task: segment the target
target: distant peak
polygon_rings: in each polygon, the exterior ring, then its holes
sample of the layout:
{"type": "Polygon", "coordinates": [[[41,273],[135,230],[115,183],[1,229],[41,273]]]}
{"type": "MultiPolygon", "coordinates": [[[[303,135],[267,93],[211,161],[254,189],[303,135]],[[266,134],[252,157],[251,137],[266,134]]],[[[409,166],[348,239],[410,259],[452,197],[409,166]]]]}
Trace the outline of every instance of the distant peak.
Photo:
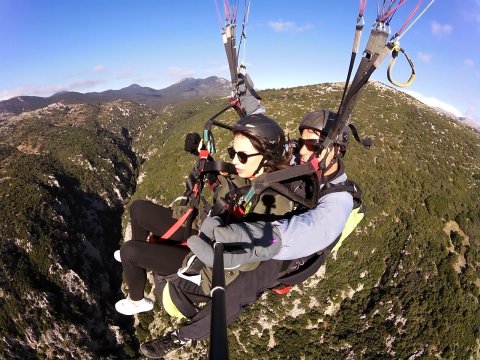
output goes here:
{"type": "Polygon", "coordinates": [[[143,87],[137,84],[133,84],[129,86],[126,88],[131,89],[138,89],[143,87]]]}
{"type": "Polygon", "coordinates": [[[65,90],[61,90],[63,91],[59,91],[53,94],[51,97],[58,96],[60,96],[69,92],[65,90]]]}
{"type": "Polygon", "coordinates": [[[183,78],[176,82],[175,84],[179,84],[183,82],[195,80],[195,78],[191,77],[185,77],[187,78],[183,78]]]}

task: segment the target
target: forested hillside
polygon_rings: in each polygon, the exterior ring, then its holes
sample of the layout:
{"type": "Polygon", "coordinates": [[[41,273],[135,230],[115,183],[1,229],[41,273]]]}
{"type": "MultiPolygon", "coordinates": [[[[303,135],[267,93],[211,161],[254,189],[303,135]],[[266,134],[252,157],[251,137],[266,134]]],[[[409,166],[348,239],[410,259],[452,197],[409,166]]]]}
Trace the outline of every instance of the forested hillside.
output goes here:
{"type": "Polygon", "coordinates": [[[126,351],[119,344],[128,333],[124,331],[133,324],[121,320],[112,309],[111,304],[119,295],[121,280],[121,267],[111,258],[121,236],[121,217],[125,200],[135,189],[139,162],[131,147],[132,137],[157,115],[151,110],[131,103],[118,102],[100,106],[53,104],[43,109],[13,117],[5,116],[0,124],[0,211],[1,215],[0,262],[0,357],[24,359],[33,358],[94,358],[95,354],[122,354],[126,351]]]}
{"type": "MultiPolygon", "coordinates": [[[[425,106],[404,94],[379,83],[370,83],[363,92],[351,119],[363,134],[374,138],[374,146],[368,151],[352,141],[345,160],[348,175],[361,185],[368,213],[357,230],[314,278],[283,297],[270,292],[244,313],[229,329],[231,359],[357,359],[414,359],[418,358],[467,359],[480,357],[480,137],[478,133],[425,106]]],[[[226,99],[201,99],[178,104],[157,112],[134,103],[118,102],[99,105],[53,105],[33,112],[0,117],[0,210],[1,214],[0,271],[0,357],[39,358],[98,358],[137,357],[135,334],[140,342],[175,326],[160,307],[132,321],[115,313],[113,305],[120,297],[121,268],[111,255],[123,240],[121,235],[127,226],[125,211],[132,199],[145,197],[167,205],[183,192],[185,179],[196,159],[182,150],[185,133],[201,130],[206,120],[228,103],[226,99]]],[[[313,86],[263,91],[261,95],[269,114],[287,128],[291,138],[297,137],[296,125],[306,112],[323,107],[336,109],[341,95],[342,84],[322,84],[313,86]]],[[[190,359],[202,358],[209,348],[201,343],[196,349],[178,352],[175,356],[190,359]]],[[[232,135],[221,129],[214,131],[221,158],[232,135]]],[[[236,117],[232,110],[221,120],[232,124],[236,117]]]]}

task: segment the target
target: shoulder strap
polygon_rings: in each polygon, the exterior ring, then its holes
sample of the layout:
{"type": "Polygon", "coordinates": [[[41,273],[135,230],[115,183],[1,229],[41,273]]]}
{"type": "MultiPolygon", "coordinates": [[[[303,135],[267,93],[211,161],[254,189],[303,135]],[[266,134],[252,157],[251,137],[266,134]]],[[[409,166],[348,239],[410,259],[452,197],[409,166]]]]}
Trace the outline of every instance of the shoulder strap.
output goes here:
{"type": "Polygon", "coordinates": [[[314,195],[311,199],[307,199],[297,194],[291,189],[285,185],[280,183],[274,183],[270,185],[270,188],[274,190],[279,194],[294,202],[302,205],[310,209],[314,208],[318,202],[318,197],[314,195]]]}
{"type": "Polygon", "coordinates": [[[223,172],[230,174],[235,174],[236,172],[234,165],[230,163],[219,161],[215,161],[210,158],[208,159],[203,159],[199,160],[193,169],[188,176],[186,182],[186,189],[183,196],[184,198],[181,203],[182,206],[186,205],[189,201],[194,189],[194,187],[199,178],[203,176],[211,176],[215,177],[218,173],[223,172]]]}
{"type": "Polygon", "coordinates": [[[251,201],[256,194],[260,194],[268,188],[272,188],[278,193],[295,202],[309,208],[315,207],[318,201],[317,192],[315,191],[311,200],[305,199],[305,197],[300,196],[283,184],[281,183],[290,183],[302,177],[308,176],[317,181],[316,171],[318,170],[318,162],[315,158],[304,164],[292,166],[272,172],[263,174],[259,176],[252,181],[252,187],[245,197],[246,205],[251,207],[251,201]]]}
{"type": "Polygon", "coordinates": [[[355,182],[351,180],[347,179],[347,180],[337,184],[327,183],[321,189],[319,194],[319,198],[327,195],[332,193],[341,192],[345,191],[350,193],[352,196],[354,201],[354,205],[353,209],[357,208],[362,205],[361,192],[359,185],[355,182]]]}

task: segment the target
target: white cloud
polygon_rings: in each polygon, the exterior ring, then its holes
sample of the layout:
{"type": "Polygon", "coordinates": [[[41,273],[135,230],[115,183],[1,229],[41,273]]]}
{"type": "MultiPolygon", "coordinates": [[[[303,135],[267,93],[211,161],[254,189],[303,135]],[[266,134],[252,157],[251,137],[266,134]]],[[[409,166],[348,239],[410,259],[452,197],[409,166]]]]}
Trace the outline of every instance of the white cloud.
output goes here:
{"type": "Polygon", "coordinates": [[[115,80],[116,79],[125,80],[129,80],[133,82],[134,83],[140,84],[145,82],[149,82],[158,80],[158,77],[154,75],[149,74],[145,75],[131,68],[123,68],[114,75],[115,80]]]}
{"type": "Polygon", "coordinates": [[[433,21],[432,23],[431,21],[431,30],[433,35],[439,38],[442,38],[452,32],[453,28],[451,25],[447,24],[441,24],[437,22],[433,21]]]}
{"type": "Polygon", "coordinates": [[[454,106],[450,104],[444,102],[436,98],[432,97],[427,97],[417,92],[410,90],[402,90],[406,93],[414,97],[425,104],[432,107],[442,109],[458,117],[459,117],[463,116],[461,112],[454,106]]]}
{"type": "Polygon", "coordinates": [[[269,23],[268,21],[268,26],[272,28],[275,32],[285,32],[287,31],[302,32],[313,28],[313,25],[309,24],[305,24],[300,26],[296,25],[294,22],[274,21],[270,21],[269,23]]]}
{"type": "Polygon", "coordinates": [[[464,60],[464,65],[470,73],[474,75],[476,78],[480,79],[480,70],[476,65],[475,61],[473,59],[469,58],[468,58],[464,60]]]}
{"type": "Polygon", "coordinates": [[[432,58],[432,55],[428,53],[418,52],[418,54],[417,55],[420,60],[425,63],[430,63],[432,58]]]}
{"type": "Polygon", "coordinates": [[[194,71],[193,70],[183,69],[175,67],[169,67],[167,71],[167,75],[178,80],[181,79],[188,77],[191,77],[194,73],[194,71]]]}
{"type": "Polygon", "coordinates": [[[283,22],[279,21],[275,22],[272,21],[267,24],[274,30],[274,31],[279,32],[290,30],[294,28],[295,24],[292,22],[283,22]]]}
{"type": "Polygon", "coordinates": [[[93,72],[97,73],[106,71],[106,67],[102,65],[97,65],[93,68],[93,72]]]}
{"type": "Polygon", "coordinates": [[[480,107],[480,101],[478,100],[470,104],[467,109],[466,109],[464,114],[467,119],[471,119],[475,126],[479,128],[480,130],[480,117],[479,113],[480,107]]]}

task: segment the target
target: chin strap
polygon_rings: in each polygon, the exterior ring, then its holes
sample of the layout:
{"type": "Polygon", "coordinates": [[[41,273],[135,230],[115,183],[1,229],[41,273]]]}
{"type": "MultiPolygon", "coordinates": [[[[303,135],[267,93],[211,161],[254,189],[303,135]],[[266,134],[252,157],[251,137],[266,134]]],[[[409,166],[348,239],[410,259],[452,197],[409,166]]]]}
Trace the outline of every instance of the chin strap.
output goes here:
{"type": "Polygon", "coordinates": [[[321,148],[316,151],[310,156],[309,161],[314,157],[318,158],[322,156],[322,152],[324,155],[319,162],[319,167],[318,172],[321,172],[321,176],[323,179],[324,174],[330,170],[332,166],[336,164],[339,158],[338,156],[339,152],[338,147],[334,147],[333,149],[331,148],[327,149],[321,148]],[[334,156],[328,165],[326,163],[328,157],[331,151],[334,151],[334,156]]]}
{"type": "Polygon", "coordinates": [[[257,175],[264,166],[266,162],[266,160],[264,156],[262,156],[262,159],[259,165],[252,175],[254,178],[257,175]]]}

